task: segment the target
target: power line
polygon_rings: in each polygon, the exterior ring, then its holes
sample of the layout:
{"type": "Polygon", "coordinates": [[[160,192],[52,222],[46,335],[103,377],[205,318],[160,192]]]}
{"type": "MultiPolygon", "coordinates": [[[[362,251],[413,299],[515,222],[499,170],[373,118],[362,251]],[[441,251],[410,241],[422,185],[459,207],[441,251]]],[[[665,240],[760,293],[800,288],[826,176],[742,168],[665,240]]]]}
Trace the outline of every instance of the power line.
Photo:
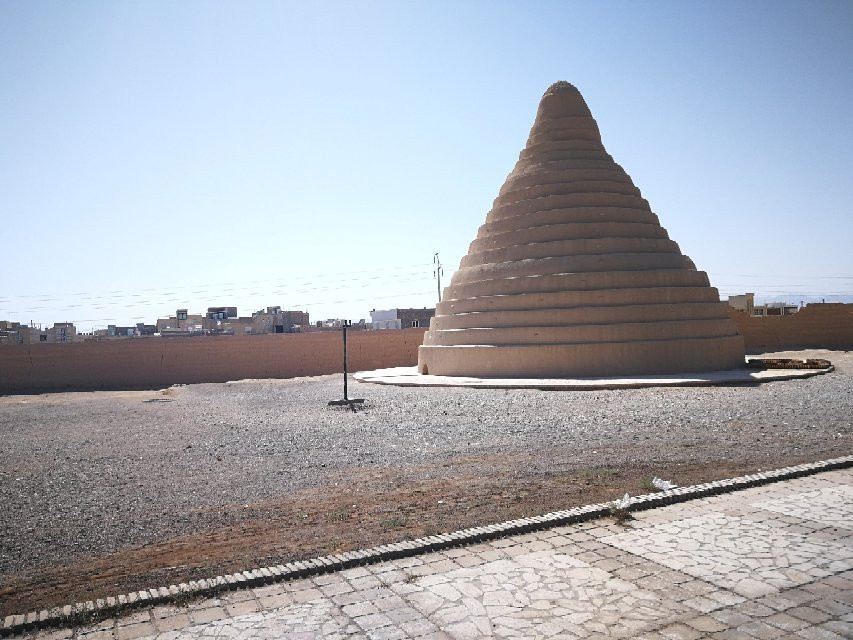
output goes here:
{"type": "MultiPolygon", "coordinates": [[[[288,290],[293,287],[300,286],[297,293],[311,291],[338,288],[341,283],[356,284],[385,279],[396,281],[415,279],[419,276],[428,277],[433,265],[419,264],[349,272],[343,275],[366,274],[376,274],[364,277],[335,277],[331,275],[317,276],[307,276],[312,279],[289,278],[288,282],[284,282],[279,278],[270,278],[245,281],[241,283],[222,283],[227,286],[211,283],[187,292],[192,285],[177,287],[173,284],[158,296],[144,297],[142,293],[130,293],[126,291],[113,291],[107,293],[77,292],[67,294],[77,300],[87,301],[98,300],[114,300],[135,297],[143,298],[147,301],[172,296],[209,295],[214,292],[230,292],[236,290],[244,294],[247,288],[251,287],[262,296],[263,292],[254,287],[261,284],[270,283],[277,285],[275,291],[281,291],[283,287],[288,290]],[[323,286],[305,287],[315,283],[323,286]]],[[[35,294],[30,293],[12,296],[8,295],[0,297],[0,304],[7,303],[13,300],[26,299],[36,302],[56,302],[61,300],[53,293],[35,294]]],[[[149,288],[138,291],[158,292],[163,290],[149,288]]]]}
{"type": "MultiPolygon", "coordinates": [[[[286,299],[292,308],[366,303],[382,300],[435,296],[422,289],[428,279],[436,278],[440,297],[441,291],[440,277],[443,273],[443,264],[435,253],[432,264],[420,262],[342,272],[310,273],[286,278],[272,277],[235,282],[176,285],[172,283],[162,288],[147,287],[130,292],[121,290],[80,292],[69,295],[67,301],[57,292],[16,296],[8,295],[0,296],[0,320],[8,313],[21,318],[30,315],[42,317],[48,313],[64,321],[87,323],[127,321],[128,317],[73,319],[78,315],[99,315],[93,311],[112,316],[124,309],[137,320],[160,316],[167,305],[199,305],[199,299],[239,301],[236,306],[253,308],[257,306],[248,299],[267,298],[286,299]],[[367,290],[382,294],[356,296],[358,290],[367,290]],[[400,293],[386,294],[386,289],[399,289],[400,293]],[[343,291],[352,292],[352,297],[340,296],[343,291]]],[[[728,274],[723,284],[712,282],[723,296],[746,291],[754,292],[757,298],[802,296],[827,299],[853,297],[853,287],[846,286],[849,280],[853,285],[853,276],[787,276],[775,274],[728,274]]]]}
{"type": "Polygon", "coordinates": [[[432,265],[416,263],[403,265],[357,270],[343,273],[335,280],[334,273],[314,274],[302,278],[292,277],[285,281],[280,278],[266,278],[234,283],[228,288],[211,282],[202,287],[189,285],[166,287],[166,291],[150,288],[130,292],[118,290],[70,294],[71,302],[66,303],[54,293],[0,297],[0,317],[9,313],[19,317],[33,314],[42,317],[47,311],[64,321],[87,324],[150,320],[152,315],[160,316],[164,305],[174,303],[196,305],[198,297],[237,298],[242,306],[253,308],[258,305],[246,304],[248,298],[268,297],[290,298],[292,307],[309,308],[313,306],[352,304],[382,300],[424,297],[430,294],[416,286],[429,278],[432,265]],[[406,289],[392,294],[344,297],[332,301],[323,293],[395,287],[401,286],[406,289]],[[110,317],[73,317],[83,310],[102,311],[128,309],[128,315],[103,314],[110,317]],[[30,304],[23,303],[16,309],[8,308],[11,302],[19,303],[25,301],[30,304]],[[139,316],[141,309],[151,309],[139,316]],[[145,295],[158,291],[160,295],[145,295]]]}

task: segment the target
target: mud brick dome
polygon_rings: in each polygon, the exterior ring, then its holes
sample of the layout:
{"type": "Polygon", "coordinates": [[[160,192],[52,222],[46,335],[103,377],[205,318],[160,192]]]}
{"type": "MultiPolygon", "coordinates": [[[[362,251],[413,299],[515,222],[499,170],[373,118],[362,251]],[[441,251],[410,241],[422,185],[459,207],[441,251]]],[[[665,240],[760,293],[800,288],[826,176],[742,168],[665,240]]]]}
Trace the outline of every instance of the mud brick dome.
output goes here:
{"type": "Polygon", "coordinates": [[[681,373],[733,369],[744,365],[744,342],[708,279],[670,238],[629,176],[604,149],[598,127],[579,91],[570,83],[558,82],[545,92],[526,145],[443,296],[419,351],[418,372],[437,375],[504,377],[581,377],[681,373]]]}

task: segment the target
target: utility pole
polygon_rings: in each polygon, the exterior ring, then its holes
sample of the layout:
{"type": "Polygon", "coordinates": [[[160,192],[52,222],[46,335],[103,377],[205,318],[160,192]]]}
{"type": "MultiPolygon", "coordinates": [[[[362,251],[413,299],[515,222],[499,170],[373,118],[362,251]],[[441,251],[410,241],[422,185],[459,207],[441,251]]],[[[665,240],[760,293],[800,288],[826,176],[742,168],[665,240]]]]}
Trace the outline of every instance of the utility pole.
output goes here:
{"type": "Polygon", "coordinates": [[[435,266],[434,275],[437,279],[438,302],[441,302],[441,276],[443,273],[443,269],[439,258],[439,254],[435,252],[434,257],[434,264],[435,266]]]}

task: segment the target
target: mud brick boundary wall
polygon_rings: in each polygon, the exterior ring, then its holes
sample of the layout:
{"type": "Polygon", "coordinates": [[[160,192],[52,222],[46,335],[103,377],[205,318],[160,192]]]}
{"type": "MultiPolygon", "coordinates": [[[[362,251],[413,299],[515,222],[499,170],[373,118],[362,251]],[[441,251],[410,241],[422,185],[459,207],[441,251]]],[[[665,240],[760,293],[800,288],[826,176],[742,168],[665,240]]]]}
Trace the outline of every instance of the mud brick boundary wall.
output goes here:
{"type": "Polygon", "coordinates": [[[795,314],[784,316],[750,317],[744,312],[733,309],[729,310],[730,315],[735,322],[740,333],[744,336],[747,351],[751,353],[800,348],[821,348],[845,350],[853,349],[853,304],[833,303],[809,304],[795,314]]]}
{"type": "MultiPolygon", "coordinates": [[[[21,393],[70,390],[159,388],[179,383],[221,382],[246,378],[285,378],[342,372],[342,346],[340,332],[322,333],[127,339],[104,342],[0,346],[0,393],[21,393]]],[[[731,308],[730,315],[745,338],[747,351],[752,353],[801,348],[853,349],[853,304],[813,304],[790,316],[752,317],[731,308]]],[[[348,334],[349,370],[354,371],[400,366],[414,366],[425,328],[362,332],[353,331],[348,334]]]]}
{"type": "MultiPolygon", "coordinates": [[[[176,383],[220,382],[250,378],[289,378],[342,372],[342,337],[340,331],[302,334],[276,334],[252,336],[213,336],[127,339],[110,341],[61,344],[8,345],[0,347],[0,393],[23,393],[71,390],[163,388],[176,383]]],[[[348,370],[355,371],[400,366],[414,366],[417,361],[417,348],[422,343],[425,328],[361,332],[348,332],[348,370]]]]}

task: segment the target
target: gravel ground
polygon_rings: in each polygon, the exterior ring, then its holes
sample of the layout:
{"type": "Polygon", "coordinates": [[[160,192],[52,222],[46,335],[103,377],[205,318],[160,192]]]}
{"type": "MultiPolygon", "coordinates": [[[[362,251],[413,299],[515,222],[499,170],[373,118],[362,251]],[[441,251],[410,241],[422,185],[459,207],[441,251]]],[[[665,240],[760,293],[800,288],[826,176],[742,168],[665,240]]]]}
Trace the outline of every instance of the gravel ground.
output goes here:
{"type": "Polygon", "coordinates": [[[836,365],[837,372],[804,380],[748,386],[555,392],[532,390],[417,389],[350,383],[350,395],[368,399],[361,411],[327,408],[326,401],[341,397],[341,376],[181,386],[160,391],[75,393],[0,397],[0,592],[22,576],[161,541],[237,525],[257,517],[262,504],[365,484],[365,478],[380,478],[383,488],[490,477],[509,493],[524,484],[523,497],[547,478],[584,475],[585,470],[628,467],[675,472],[680,468],[758,469],[848,455],[853,448],[853,355],[846,352],[806,351],[782,355],[828,358],[836,365]]]}

